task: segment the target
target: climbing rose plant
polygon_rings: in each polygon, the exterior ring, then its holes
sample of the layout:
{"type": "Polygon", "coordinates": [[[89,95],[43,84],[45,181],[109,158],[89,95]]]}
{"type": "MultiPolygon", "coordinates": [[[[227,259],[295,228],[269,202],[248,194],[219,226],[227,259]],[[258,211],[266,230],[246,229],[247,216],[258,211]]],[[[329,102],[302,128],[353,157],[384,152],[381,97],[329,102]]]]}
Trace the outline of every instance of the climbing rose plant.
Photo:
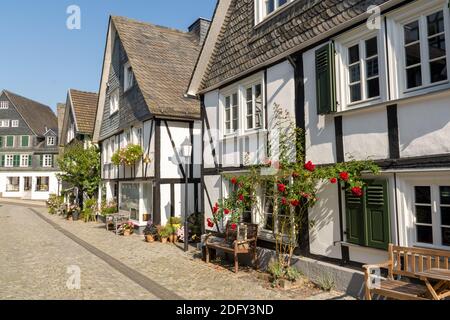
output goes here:
{"type": "Polygon", "coordinates": [[[276,251],[279,265],[285,268],[290,268],[292,257],[297,246],[301,230],[307,220],[308,210],[324,199],[316,197],[324,183],[337,184],[344,190],[362,198],[364,182],[361,177],[363,173],[377,174],[380,168],[371,161],[352,161],[324,166],[317,166],[311,161],[305,161],[303,147],[304,135],[303,131],[295,126],[288,113],[275,104],[275,115],[274,128],[281,128],[278,139],[278,153],[276,159],[269,158],[262,164],[248,166],[248,171],[240,176],[230,175],[226,176],[233,187],[228,196],[219,200],[212,209],[213,217],[206,220],[209,228],[216,228],[220,234],[220,226],[228,225],[231,229],[235,230],[242,219],[242,214],[246,209],[255,211],[261,218],[265,215],[260,213],[263,206],[258,200],[262,198],[264,202],[269,204],[272,209],[273,224],[270,228],[276,245],[276,251]],[[297,141],[293,145],[292,141],[297,141]]]}

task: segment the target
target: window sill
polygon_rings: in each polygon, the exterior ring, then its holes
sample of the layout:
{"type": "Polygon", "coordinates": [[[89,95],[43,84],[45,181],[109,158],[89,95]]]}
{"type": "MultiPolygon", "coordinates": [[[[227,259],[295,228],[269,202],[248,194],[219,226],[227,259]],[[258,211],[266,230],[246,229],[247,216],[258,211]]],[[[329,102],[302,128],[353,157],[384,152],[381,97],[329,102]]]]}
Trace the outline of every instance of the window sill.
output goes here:
{"type": "Polygon", "coordinates": [[[450,246],[434,245],[423,243],[413,243],[413,247],[429,249],[446,250],[446,251],[450,250],[450,246]]]}
{"type": "Polygon", "coordinates": [[[335,242],[335,245],[338,244],[342,245],[340,246],[352,247],[361,249],[374,250],[380,252],[386,252],[387,250],[365,246],[360,245],[351,243],[344,241],[339,241],[335,242]]]}
{"type": "Polygon", "coordinates": [[[236,138],[244,137],[253,135],[258,134],[264,133],[268,133],[268,130],[266,129],[259,129],[255,130],[247,130],[245,131],[241,134],[236,133],[234,134],[226,135],[222,137],[221,141],[228,140],[236,138]]]}

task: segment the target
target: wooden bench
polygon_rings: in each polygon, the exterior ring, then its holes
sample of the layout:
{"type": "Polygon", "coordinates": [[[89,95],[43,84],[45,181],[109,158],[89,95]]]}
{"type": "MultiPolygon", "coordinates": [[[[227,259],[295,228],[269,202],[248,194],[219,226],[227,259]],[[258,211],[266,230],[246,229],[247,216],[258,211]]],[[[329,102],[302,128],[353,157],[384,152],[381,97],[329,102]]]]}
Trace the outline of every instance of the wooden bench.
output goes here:
{"type": "Polygon", "coordinates": [[[238,239],[237,232],[232,230],[227,224],[227,226],[225,234],[225,238],[216,238],[211,240],[211,234],[206,237],[205,242],[205,247],[206,263],[209,263],[210,257],[210,249],[221,250],[229,253],[233,253],[234,259],[234,270],[236,274],[238,271],[238,255],[243,254],[252,254],[252,258],[255,269],[257,269],[258,264],[257,257],[257,242],[258,224],[250,224],[246,223],[245,225],[247,230],[246,235],[246,239],[238,239]]]}
{"type": "Polygon", "coordinates": [[[389,258],[388,262],[372,265],[365,265],[365,296],[366,300],[372,300],[372,296],[375,294],[386,297],[401,300],[430,300],[429,292],[426,286],[422,284],[418,284],[394,279],[394,276],[405,277],[415,279],[420,279],[419,273],[434,268],[449,269],[450,251],[395,246],[391,243],[388,250],[389,258]],[[379,278],[379,282],[374,285],[373,282],[374,279],[373,272],[382,268],[388,270],[388,275],[386,279],[379,278]]]}

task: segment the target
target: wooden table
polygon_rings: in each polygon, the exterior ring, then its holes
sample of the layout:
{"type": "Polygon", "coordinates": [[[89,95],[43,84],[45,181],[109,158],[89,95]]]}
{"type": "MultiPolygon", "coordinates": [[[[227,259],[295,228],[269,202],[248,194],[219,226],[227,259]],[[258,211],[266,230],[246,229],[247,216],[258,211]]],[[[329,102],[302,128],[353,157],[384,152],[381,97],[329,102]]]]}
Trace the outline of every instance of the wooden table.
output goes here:
{"type": "Polygon", "coordinates": [[[417,274],[421,280],[425,282],[428,290],[434,300],[442,300],[450,296],[450,270],[437,268],[433,268],[421,272],[417,272],[417,274]],[[437,282],[434,286],[430,283],[430,279],[432,282],[433,280],[437,282]]]}

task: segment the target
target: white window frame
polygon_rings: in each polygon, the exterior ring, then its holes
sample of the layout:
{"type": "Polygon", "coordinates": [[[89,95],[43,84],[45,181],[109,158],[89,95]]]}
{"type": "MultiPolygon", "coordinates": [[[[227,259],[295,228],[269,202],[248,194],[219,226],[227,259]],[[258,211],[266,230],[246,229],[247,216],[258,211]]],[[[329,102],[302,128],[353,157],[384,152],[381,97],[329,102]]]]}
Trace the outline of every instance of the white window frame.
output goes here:
{"type": "Polygon", "coordinates": [[[12,168],[14,165],[14,155],[13,155],[7,154],[9,155],[5,155],[5,167],[10,168],[12,168]]]}
{"type": "Polygon", "coordinates": [[[4,120],[0,120],[0,127],[2,128],[6,128],[10,127],[10,120],[2,119],[4,120]]]}
{"type": "Polygon", "coordinates": [[[132,68],[130,63],[128,62],[124,64],[124,92],[125,92],[132,88],[134,84],[134,76],[132,68]]]}
{"type": "Polygon", "coordinates": [[[238,133],[241,127],[240,123],[241,119],[240,114],[240,96],[238,87],[237,86],[232,89],[228,89],[221,93],[220,105],[221,105],[220,109],[222,110],[221,115],[222,113],[221,120],[222,118],[221,125],[223,126],[222,130],[223,134],[223,137],[235,136],[239,134],[238,133]],[[229,106],[230,118],[229,120],[230,124],[230,131],[227,131],[227,99],[230,99],[230,108],[229,106]],[[234,120],[237,115],[237,128],[234,127],[234,120]],[[233,97],[236,96],[236,104],[233,104],[233,97]]]}
{"type": "Polygon", "coordinates": [[[47,145],[50,146],[55,146],[56,140],[57,139],[53,136],[48,136],[47,139],[47,145]]]}
{"type": "Polygon", "coordinates": [[[52,155],[47,154],[43,155],[43,161],[42,159],[43,167],[47,168],[51,168],[53,165],[53,155],[52,155]]]}
{"type": "MultiPolygon", "coordinates": [[[[264,74],[262,73],[258,73],[250,77],[221,90],[219,94],[219,116],[220,114],[219,128],[222,134],[222,140],[230,137],[241,136],[248,134],[252,134],[255,132],[266,130],[266,98],[264,74]],[[257,85],[261,84],[262,107],[261,126],[258,128],[247,128],[247,112],[246,89],[253,86],[257,85]],[[235,115],[233,111],[231,111],[231,115],[230,124],[232,129],[231,133],[226,131],[226,101],[227,97],[230,97],[237,92],[237,104],[238,120],[237,118],[238,128],[233,128],[233,119],[235,115]]],[[[255,124],[255,117],[253,121],[255,124]]]]}
{"type": "Polygon", "coordinates": [[[110,115],[112,115],[118,112],[120,107],[119,105],[120,103],[120,92],[119,88],[115,88],[117,89],[112,90],[110,96],[109,102],[110,108],[110,115]]]}
{"type": "MultiPolygon", "coordinates": [[[[440,205],[440,186],[450,186],[450,182],[446,182],[435,184],[424,182],[426,181],[420,182],[418,181],[414,183],[411,192],[412,192],[413,208],[413,232],[412,237],[414,246],[423,247],[427,247],[448,250],[450,249],[450,246],[442,245],[442,228],[450,228],[450,226],[442,225],[441,222],[441,217],[440,206],[450,207],[450,205],[440,205]],[[417,224],[416,217],[415,186],[430,187],[431,195],[431,212],[432,224],[418,223],[417,224]],[[422,243],[417,241],[417,231],[416,226],[418,225],[428,226],[432,227],[433,242],[432,244],[426,243],[422,243]]],[[[429,204],[418,204],[424,206],[429,204]]]]}
{"type": "Polygon", "coordinates": [[[448,88],[450,88],[450,15],[446,0],[435,0],[433,1],[419,1],[395,11],[387,16],[388,26],[388,32],[391,36],[389,44],[389,62],[395,72],[391,72],[390,77],[390,90],[392,94],[391,99],[399,99],[427,93],[448,88]],[[426,23],[426,17],[441,10],[444,12],[444,20],[446,47],[447,71],[447,80],[434,83],[430,83],[428,42],[424,43],[428,37],[426,23]],[[404,31],[404,25],[419,20],[420,24],[420,29],[422,86],[407,89],[405,46],[404,31]]]}
{"type": "Polygon", "coordinates": [[[245,115],[244,118],[246,132],[247,131],[261,130],[264,126],[264,97],[263,86],[262,82],[258,82],[253,84],[245,86],[244,93],[243,107],[245,115]],[[258,85],[260,86],[261,96],[260,124],[258,128],[256,125],[256,120],[257,116],[256,109],[256,88],[258,85]],[[251,102],[252,104],[252,113],[250,114],[248,112],[248,103],[250,102],[247,98],[247,92],[248,88],[252,90],[252,98],[251,102]],[[248,117],[250,116],[252,117],[252,125],[250,128],[248,125],[248,117]]]}
{"type": "Polygon", "coordinates": [[[274,10],[268,14],[267,9],[267,2],[272,0],[254,0],[255,14],[255,23],[256,25],[267,19],[272,16],[279,12],[286,7],[291,3],[295,1],[296,0],[287,0],[285,4],[280,5],[279,2],[281,0],[273,0],[274,2],[274,10]]]}
{"type": "Polygon", "coordinates": [[[4,110],[9,109],[9,101],[0,101],[0,109],[4,110]]]}
{"type": "Polygon", "coordinates": [[[29,159],[30,155],[26,154],[22,154],[20,158],[20,167],[29,167],[29,159]]]}
{"type": "Polygon", "coordinates": [[[387,67],[385,38],[385,28],[383,23],[380,30],[368,30],[365,25],[348,32],[334,39],[336,52],[336,95],[338,103],[338,111],[343,111],[356,108],[374,105],[387,100],[387,67]],[[366,51],[365,42],[377,36],[378,62],[379,96],[368,98],[367,95],[368,90],[366,72],[366,58],[365,53],[366,51]],[[355,45],[359,45],[359,58],[361,77],[360,75],[361,89],[361,100],[353,102],[351,102],[350,91],[349,56],[349,49],[355,45]]]}
{"type": "Polygon", "coordinates": [[[12,120],[11,123],[11,127],[15,127],[15,128],[19,127],[19,120],[12,120]]]}

